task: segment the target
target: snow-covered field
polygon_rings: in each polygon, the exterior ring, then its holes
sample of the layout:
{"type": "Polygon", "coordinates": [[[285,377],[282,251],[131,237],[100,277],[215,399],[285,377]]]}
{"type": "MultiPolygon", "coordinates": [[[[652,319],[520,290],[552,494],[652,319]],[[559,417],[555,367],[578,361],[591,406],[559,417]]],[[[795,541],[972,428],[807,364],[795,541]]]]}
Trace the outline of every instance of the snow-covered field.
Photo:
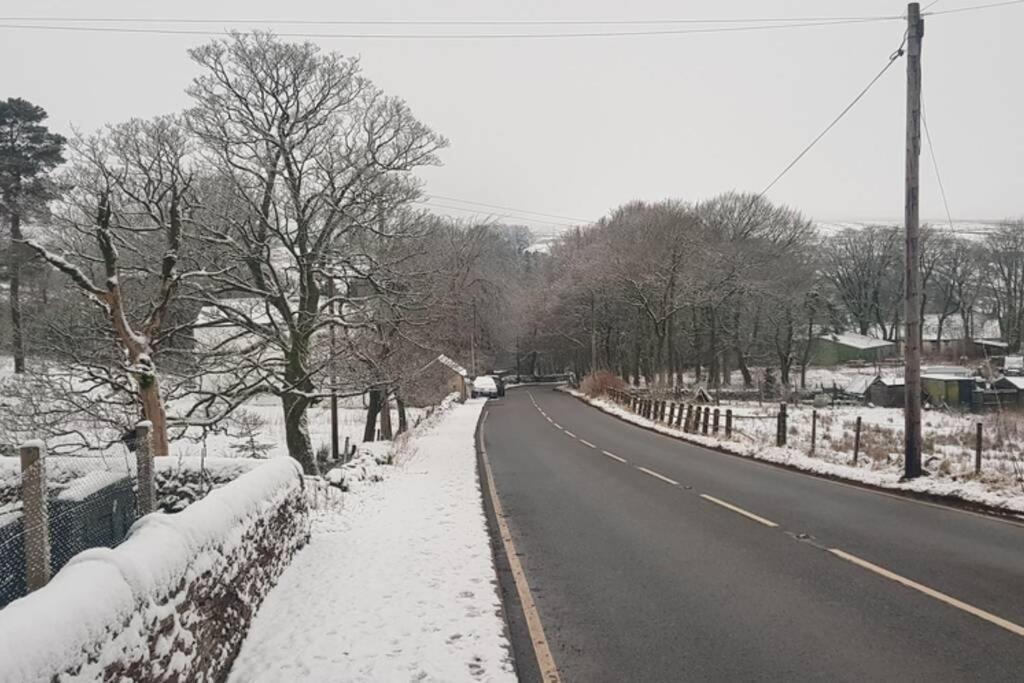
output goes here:
{"type": "Polygon", "coordinates": [[[445,408],[395,445],[394,466],[380,467],[374,472],[384,479],[373,485],[359,485],[322,507],[314,522],[312,540],[283,575],[257,614],[232,673],[231,681],[506,681],[515,680],[501,608],[477,472],[474,433],[484,400],[474,400],[445,408]]]}
{"type": "MultiPolygon", "coordinates": [[[[734,410],[734,435],[730,441],[724,437],[724,425],[719,435],[685,434],[686,439],[757,459],[780,463],[803,470],[886,488],[959,498],[969,502],[1024,514],[1024,415],[1013,413],[982,416],[926,410],[923,416],[924,462],[928,476],[910,481],[900,481],[903,471],[902,457],[903,421],[901,409],[849,406],[818,408],[817,443],[811,454],[812,406],[787,406],[787,447],[775,447],[777,405],[752,402],[730,402],[719,406],[723,415],[726,408],[734,410]],[[974,450],[976,424],[983,423],[982,475],[974,476],[974,450]],[[858,464],[852,463],[855,425],[858,415],[863,419],[858,464]]],[[[600,409],[635,423],[680,437],[681,431],[641,417],[606,398],[590,398],[576,391],[569,391],[600,409]]]]}

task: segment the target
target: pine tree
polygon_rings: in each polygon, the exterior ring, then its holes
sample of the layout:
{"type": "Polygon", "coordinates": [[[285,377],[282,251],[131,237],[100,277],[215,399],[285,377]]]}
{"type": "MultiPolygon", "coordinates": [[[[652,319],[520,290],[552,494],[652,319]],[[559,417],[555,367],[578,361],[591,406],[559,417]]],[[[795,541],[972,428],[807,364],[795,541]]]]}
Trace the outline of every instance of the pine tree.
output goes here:
{"type": "Polygon", "coordinates": [[[25,371],[25,345],[20,302],[21,268],[26,255],[23,245],[22,222],[29,213],[40,208],[50,196],[49,172],[64,161],[63,154],[64,138],[49,131],[42,123],[48,117],[44,109],[21,98],[11,98],[0,102],[0,217],[9,229],[8,271],[13,354],[16,374],[25,371]]]}

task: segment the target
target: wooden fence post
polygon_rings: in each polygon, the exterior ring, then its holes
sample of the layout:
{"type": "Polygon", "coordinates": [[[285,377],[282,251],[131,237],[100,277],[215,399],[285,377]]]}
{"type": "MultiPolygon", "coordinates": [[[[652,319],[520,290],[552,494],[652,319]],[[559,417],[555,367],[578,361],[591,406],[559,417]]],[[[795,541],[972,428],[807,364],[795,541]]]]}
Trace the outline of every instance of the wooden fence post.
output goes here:
{"type": "Polygon", "coordinates": [[[707,435],[709,430],[709,426],[710,410],[708,406],[704,406],[702,412],[702,434],[707,435]]]}
{"type": "Polygon", "coordinates": [[[346,435],[345,440],[343,454],[343,460],[346,461],[348,460],[350,437],[346,435]]]}
{"type": "Polygon", "coordinates": [[[148,419],[138,423],[136,427],[136,446],[137,482],[137,503],[139,516],[143,516],[152,512],[156,509],[156,494],[155,477],[151,439],[152,424],[148,419]]]}
{"type": "Polygon", "coordinates": [[[983,424],[978,421],[976,428],[976,441],[975,464],[975,474],[980,476],[982,463],[982,450],[983,428],[983,424]]]}
{"type": "Polygon", "coordinates": [[[692,428],[693,420],[694,404],[687,404],[686,408],[685,417],[683,428],[683,432],[690,432],[692,428]]]}
{"type": "Polygon", "coordinates": [[[781,403],[777,421],[777,432],[776,447],[782,447],[786,446],[787,438],[787,407],[785,403],[781,403]]]}
{"type": "Polygon", "coordinates": [[[23,509],[22,525],[24,532],[24,554],[26,583],[29,591],[34,591],[46,585],[51,577],[51,567],[47,486],[45,470],[45,445],[40,441],[28,441],[20,447],[21,483],[21,493],[23,509]]]}
{"type": "Polygon", "coordinates": [[[818,415],[816,410],[812,410],[812,424],[811,443],[810,452],[812,456],[815,454],[816,448],[817,419],[818,415]]]}
{"type": "Polygon", "coordinates": [[[716,407],[713,412],[713,421],[712,430],[714,434],[719,434],[720,414],[720,409],[716,407]]]}
{"type": "Polygon", "coordinates": [[[862,418],[858,416],[855,423],[855,432],[854,451],[853,464],[856,465],[858,461],[862,418]]]}
{"type": "Polygon", "coordinates": [[[684,405],[680,403],[677,413],[675,423],[675,427],[678,429],[682,425],[684,416],[684,405]]]}
{"type": "Polygon", "coordinates": [[[670,402],[668,419],[667,424],[671,426],[674,422],[676,414],[677,405],[674,401],[670,402]]]}
{"type": "Polygon", "coordinates": [[[732,428],[733,416],[732,409],[727,409],[725,416],[725,435],[727,439],[730,439],[732,435],[732,428]]]}
{"type": "Polygon", "coordinates": [[[666,410],[668,402],[663,400],[660,405],[659,415],[658,420],[664,423],[666,416],[666,410]]]}
{"type": "Polygon", "coordinates": [[[700,421],[701,405],[699,404],[694,405],[694,410],[693,419],[691,423],[690,430],[691,433],[697,433],[699,430],[700,421]]]}

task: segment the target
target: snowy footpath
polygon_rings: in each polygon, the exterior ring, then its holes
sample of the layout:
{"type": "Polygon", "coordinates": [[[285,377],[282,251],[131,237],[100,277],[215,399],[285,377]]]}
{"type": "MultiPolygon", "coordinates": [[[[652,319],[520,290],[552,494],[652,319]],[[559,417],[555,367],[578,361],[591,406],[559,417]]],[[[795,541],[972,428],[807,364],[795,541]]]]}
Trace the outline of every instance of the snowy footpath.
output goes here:
{"type": "Polygon", "coordinates": [[[515,677],[503,620],[477,473],[474,432],[484,401],[475,400],[455,405],[419,428],[403,446],[384,481],[363,484],[342,495],[342,504],[321,514],[314,524],[312,540],[288,568],[257,613],[229,681],[514,681],[515,677]]]}

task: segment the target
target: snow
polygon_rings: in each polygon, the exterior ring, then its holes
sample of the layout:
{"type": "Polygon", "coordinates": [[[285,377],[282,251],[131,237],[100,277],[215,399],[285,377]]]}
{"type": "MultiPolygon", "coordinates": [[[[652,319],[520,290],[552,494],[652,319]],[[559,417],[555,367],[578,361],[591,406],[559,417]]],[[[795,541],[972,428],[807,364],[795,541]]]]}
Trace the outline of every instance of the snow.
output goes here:
{"type": "Polygon", "coordinates": [[[281,458],[266,463],[176,515],[150,514],[135,522],[126,541],[116,548],[93,548],[77,555],[43,588],[0,609],[0,657],[5,681],[56,680],[60,673],[82,666],[75,676],[65,676],[60,679],[99,680],[108,665],[138,657],[149,658],[147,624],[173,614],[186,595],[182,589],[206,571],[215,571],[242,539],[249,522],[272,512],[301,485],[301,469],[294,460],[281,458]]]}
{"type": "Polygon", "coordinates": [[[893,347],[895,343],[851,332],[845,332],[843,333],[834,333],[823,335],[821,338],[830,340],[844,346],[864,350],[879,348],[893,347]]]}
{"type": "Polygon", "coordinates": [[[923,417],[924,439],[935,444],[925,448],[925,464],[930,476],[902,482],[902,410],[858,406],[818,409],[818,441],[814,453],[810,455],[811,409],[805,406],[788,406],[788,446],[774,447],[777,406],[735,402],[720,407],[734,409],[735,435],[731,441],[720,435],[685,434],[680,430],[644,418],[605,398],[591,398],[574,389],[567,392],[606,412],[630,422],[702,445],[831,477],[859,482],[878,487],[959,499],[1024,516],[1024,444],[1016,431],[1018,426],[1001,422],[1006,416],[982,416],[929,411],[923,417]],[[856,417],[862,417],[865,435],[873,430],[883,443],[880,453],[868,453],[867,441],[863,441],[858,465],[852,465],[851,426],[856,417]],[[973,431],[978,421],[983,421],[985,435],[999,435],[994,443],[986,443],[981,477],[973,475],[973,431]]]}
{"type": "Polygon", "coordinates": [[[127,479],[125,474],[111,471],[97,470],[87,474],[75,481],[74,486],[63,490],[56,499],[67,501],[84,501],[90,496],[109,486],[119,483],[125,482],[127,486],[132,486],[131,481],[127,479]]]}
{"type": "Polygon", "coordinates": [[[484,400],[449,405],[397,445],[395,467],[388,467],[384,481],[343,494],[344,507],[328,508],[315,520],[311,542],[295,559],[257,613],[229,680],[234,682],[285,681],[515,680],[501,609],[477,470],[474,434],[484,400]]]}
{"type": "Polygon", "coordinates": [[[873,374],[871,375],[859,375],[851,379],[844,387],[844,392],[848,394],[859,395],[864,395],[873,383],[879,376],[873,374]]]}

